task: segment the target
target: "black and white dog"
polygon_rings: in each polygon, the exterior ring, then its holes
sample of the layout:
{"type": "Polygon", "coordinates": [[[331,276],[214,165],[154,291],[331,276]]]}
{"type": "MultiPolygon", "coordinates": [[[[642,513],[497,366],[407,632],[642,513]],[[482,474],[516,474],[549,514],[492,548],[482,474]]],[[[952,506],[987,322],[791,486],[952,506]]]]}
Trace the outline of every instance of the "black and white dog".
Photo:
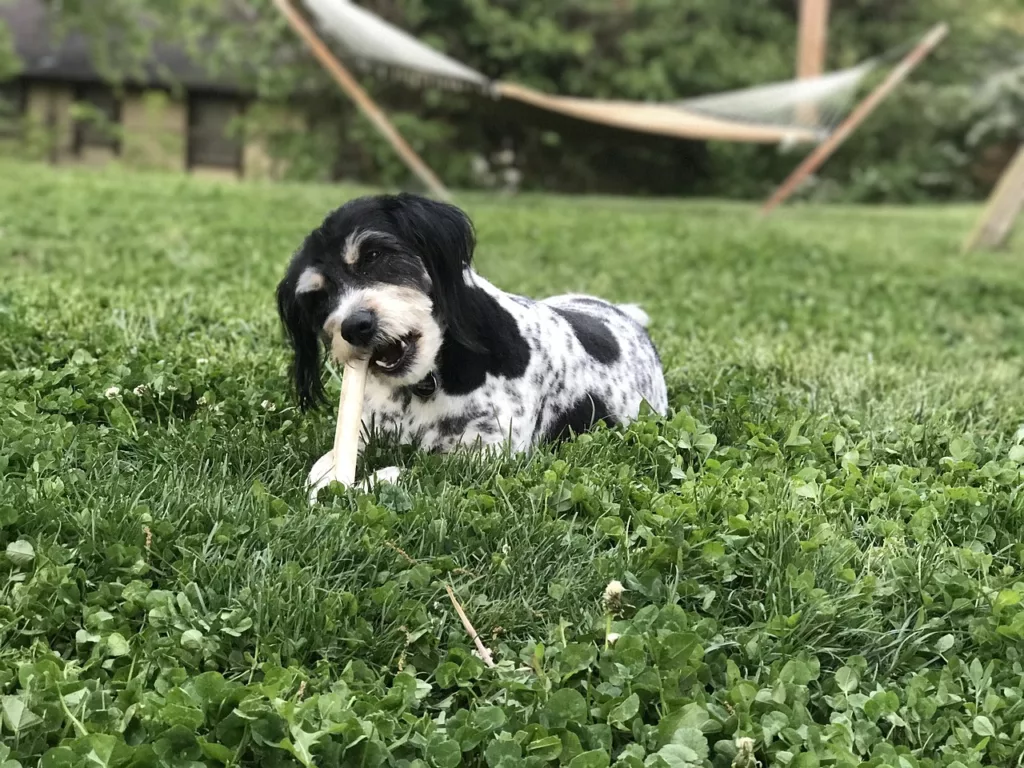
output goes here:
{"type": "MultiPolygon", "coordinates": [[[[609,426],[628,423],[637,416],[643,401],[661,415],[667,408],[666,387],[659,356],[646,331],[647,315],[635,305],[616,305],[591,296],[569,294],[538,301],[503,292],[476,274],[471,267],[476,238],[471,220],[457,207],[412,194],[360,197],[331,212],[294,255],[277,292],[278,311],[294,352],[293,369],[299,404],[305,411],[324,400],[321,376],[321,348],[342,364],[354,353],[370,356],[362,425],[427,450],[448,452],[461,445],[510,446],[518,452],[583,431],[602,420],[609,426]]],[[[313,494],[328,484],[333,457],[330,451],[315,464],[308,478],[313,494]]],[[[395,480],[397,468],[378,471],[375,480],[395,480]]]]}

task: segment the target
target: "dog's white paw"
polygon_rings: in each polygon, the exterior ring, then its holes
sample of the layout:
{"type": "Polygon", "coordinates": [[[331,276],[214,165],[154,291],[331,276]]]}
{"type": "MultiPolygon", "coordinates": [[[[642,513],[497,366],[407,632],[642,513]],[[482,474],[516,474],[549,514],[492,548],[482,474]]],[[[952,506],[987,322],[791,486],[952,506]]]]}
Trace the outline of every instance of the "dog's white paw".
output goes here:
{"type": "MultiPolygon", "coordinates": [[[[318,492],[330,485],[333,480],[334,455],[331,450],[315,462],[308,475],[306,484],[309,492],[309,504],[316,504],[318,492]]],[[[365,480],[357,484],[358,488],[367,492],[381,482],[394,483],[399,478],[402,470],[398,467],[388,467],[379,470],[365,480]]]]}
{"type": "Polygon", "coordinates": [[[361,483],[359,488],[368,491],[380,483],[390,483],[394,484],[400,476],[402,472],[401,468],[397,467],[387,467],[376,471],[375,473],[361,483]]]}

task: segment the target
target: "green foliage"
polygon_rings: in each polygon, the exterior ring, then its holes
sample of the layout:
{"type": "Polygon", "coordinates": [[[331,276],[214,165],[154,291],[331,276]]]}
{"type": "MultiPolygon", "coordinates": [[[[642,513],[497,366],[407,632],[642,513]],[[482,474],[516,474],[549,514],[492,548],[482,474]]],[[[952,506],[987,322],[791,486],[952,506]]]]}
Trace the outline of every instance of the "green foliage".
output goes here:
{"type": "MultiPolygon", "coordinates": [[[[366,0],[362,4],[411,33],[484,73],[559,93],[595,97],[666,101],[793,78],[796,36],[796,3],[791,0],[686,0],[518,0],[498,3],[491,0],[366,0]]],[[[862,0],[833,4],[828,66],[833,69],[903,49],[938,21],[950,23],[951,35],[914,75],[911,84],[881,108],[804,193],[822,199],[901,201],[972,198],[987,192],[1006,157],[992,135],[1005,133],[1021,109],[1005,74],[1019,67],[1024,21],[1017,0],[977,0],[967,9],[962,0],[862,0]]],[[[411,89],[365,75],[364,84],[395,116],[401,131],[448,183],[459,188],[485,184],[472,165],[511,146],[524,188],[540,190],[761,197],[793,167],[799,156],[768,147],[713,143],[707,146],[603,128],[484,98],[411,89]]],[[[205,0],[118,0],[101,4],[51,1],[67,28],[81,28],[90,36],[100,67],[117,81],[138,72],[156,37],[181,43],[212,72],[242,78],[265,100],[288,101],[323,122],[317,133],[295,128],[279,134],[269,145],[293,178],[325,180],[341,177],[391,185],[409,180],[393,152],[310,57],[269,0],[212,3],[205,0]]]]}
{"type": "Polygon", "coordinates": [[[83,102],[75,102],[70,105],[67,116],[72,124],[86,126],[98,137],[102,137],[103,141],[114,141],[123,140],[123,129],[119,124],[113,123],[103,111],[90,104],[83,102]]]}
{"type": "Polygon", "coordinates": [[[333,434],[332,411],[302,415],[293,408],[272,291],[290,252],[326,209],[359,190],[291,185],[245,187],[197,180],[4,164],[0,177],[10,202],[0,212],[0,766],[250,765],[739,767],[1016,765],[1024,742],[1024,510],[1022,506],[1024,321],[1019,249],[964,264],[957,247],[975,211],[813,209],[765,222],[740,206],[471,197],[464,202],[479,227],[481,270],[499,285],[533,294],[580,289],[645,304],[666,366],[673,412],[620,429],[604,429],[528,457],[427,456],[373,440],[366,468],[402,463],[406,479],[368,494],[336,490],[317,508],[308,508],[300,483],[333,434]],[[498,663],[486,668],[447,600],[450,584],[498,663]],[[601,594],[613,579],[626,590],[606,607],[601,594]]]}
{"type": "Polygon", "coordinates": [[[972,115],[976,120],[967,138],[968,145],[975,147],[1006,143],[1016,145],[1024,143],[1024,61],[1018,66],[998,73],[989,78],[971,103],[972,115]]]}

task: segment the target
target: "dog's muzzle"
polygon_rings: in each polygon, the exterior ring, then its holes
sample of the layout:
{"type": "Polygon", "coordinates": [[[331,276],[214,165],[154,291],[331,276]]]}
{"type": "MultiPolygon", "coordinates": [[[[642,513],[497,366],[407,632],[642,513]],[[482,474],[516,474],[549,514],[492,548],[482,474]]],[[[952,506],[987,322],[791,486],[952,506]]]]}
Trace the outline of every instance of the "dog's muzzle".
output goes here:
{"type": "Polygon", "coordinates": [[[355,309],[341,321],[338,331],[341,337],[357,355],[369,354],[372,368],[381,372],[392,375],[401,375],[418,348],[419,333],[413,332],[399,338],[388,336],[386,328],[382,328],[379,315],[374,309],[363,307],[355,309]]]}
{"type": "Polygon", "coordinates": [[[366,348],[373,342],[379,325],[377,315],[373,310],[362,308],[353,312],[341,322],[340,333],[343,339],[354,347],[366,348]]]}

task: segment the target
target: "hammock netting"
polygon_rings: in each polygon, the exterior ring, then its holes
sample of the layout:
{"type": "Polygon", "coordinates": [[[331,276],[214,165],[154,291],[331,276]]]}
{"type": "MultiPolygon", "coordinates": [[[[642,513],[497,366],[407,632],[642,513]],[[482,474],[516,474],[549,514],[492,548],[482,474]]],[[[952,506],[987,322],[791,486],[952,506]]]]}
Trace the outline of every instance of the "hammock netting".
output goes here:
{"type": "Polygon", "coordinates": [[[856,66],[814,78],[785,81],[678,101],[660,103],[582,98],[548,94],[518,84],[492,80],[464,64],[440,52],[348,0],[302,0],[324,36],[334,42],[344,57],[419,86],[430,84],[455,89],[473,88],[574,118],[624,129],[687,139],[786,144],[819,142],[829,135],[848,110],[864,78],[882,63],[882,59],[871,59],[856,66]]]}

